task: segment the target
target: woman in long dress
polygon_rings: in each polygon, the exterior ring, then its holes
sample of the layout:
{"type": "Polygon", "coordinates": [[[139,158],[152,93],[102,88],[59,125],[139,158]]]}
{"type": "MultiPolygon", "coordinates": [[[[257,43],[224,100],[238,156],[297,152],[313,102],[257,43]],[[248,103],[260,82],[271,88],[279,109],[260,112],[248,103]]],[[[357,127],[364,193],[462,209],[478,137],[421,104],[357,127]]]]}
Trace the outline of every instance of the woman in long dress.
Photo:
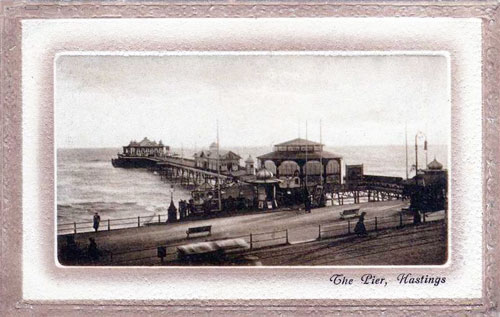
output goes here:
{"type": "Polygon", "coordinates": [[[365,228],[364,222],[364,218],[366,214],[366,212],[362,212],[354,229],[354,232],[359,236],[363,236],[367,235],[366,226],[365,228]]]}

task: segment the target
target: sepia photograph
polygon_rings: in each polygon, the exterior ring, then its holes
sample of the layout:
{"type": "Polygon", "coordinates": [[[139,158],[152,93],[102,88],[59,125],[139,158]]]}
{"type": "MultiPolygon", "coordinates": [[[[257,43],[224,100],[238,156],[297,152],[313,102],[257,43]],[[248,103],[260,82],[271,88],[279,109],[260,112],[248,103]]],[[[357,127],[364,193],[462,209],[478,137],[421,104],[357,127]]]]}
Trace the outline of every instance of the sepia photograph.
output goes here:
{"type": "Polygon", "coordinates": [[[57,260],[63,266],[325,266],[444,265],[448,258],[448,209],[451,101],[449,60],[447,55],[434,52],[183,52],[163,54],[63,53],[56,58],[54,80],[57,220],[57,260]]]}

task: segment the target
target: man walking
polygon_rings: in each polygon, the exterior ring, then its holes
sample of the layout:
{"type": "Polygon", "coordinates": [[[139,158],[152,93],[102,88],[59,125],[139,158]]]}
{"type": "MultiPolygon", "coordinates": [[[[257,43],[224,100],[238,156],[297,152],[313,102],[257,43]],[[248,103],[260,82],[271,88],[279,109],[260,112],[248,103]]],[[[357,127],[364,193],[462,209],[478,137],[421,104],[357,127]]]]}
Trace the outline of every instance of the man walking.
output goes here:
{"type": "Polygon", "coordinates": [[[100,221],[100,216],[96,211],[93,217],[93,227],[95,230],[95,232],[97,232],[99,227],[100,221]]]}

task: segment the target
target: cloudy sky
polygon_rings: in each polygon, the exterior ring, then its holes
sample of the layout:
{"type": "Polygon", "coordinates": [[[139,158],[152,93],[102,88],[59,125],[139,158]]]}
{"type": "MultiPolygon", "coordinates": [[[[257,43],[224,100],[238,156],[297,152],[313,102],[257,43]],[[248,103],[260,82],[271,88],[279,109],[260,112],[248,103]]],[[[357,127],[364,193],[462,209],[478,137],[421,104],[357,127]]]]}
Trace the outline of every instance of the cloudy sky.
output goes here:
{"type": "Polygon", "coordinates": [[[446,58],[438,55],[414,56],[397,55],[393,56],[265,55],[104,56],[60,56],[56,62],[56,140],[58,148],[115,147],[127,144],[132,139],[139,140],[146,136],[175,147],[204,147],[216,139],[216,121],[219,121],[221,146],[265,146],[306,135],[306,120],[309,139],[319,141],[319,122],[322,121],[323,142],[329,146],[364,145],[403,145],[406,123],[410,142],[418,130],[427,134],[429,142],[435,144],[447,144],[450,130],[450,107],[448,81],[449,73],[446,58]]]}

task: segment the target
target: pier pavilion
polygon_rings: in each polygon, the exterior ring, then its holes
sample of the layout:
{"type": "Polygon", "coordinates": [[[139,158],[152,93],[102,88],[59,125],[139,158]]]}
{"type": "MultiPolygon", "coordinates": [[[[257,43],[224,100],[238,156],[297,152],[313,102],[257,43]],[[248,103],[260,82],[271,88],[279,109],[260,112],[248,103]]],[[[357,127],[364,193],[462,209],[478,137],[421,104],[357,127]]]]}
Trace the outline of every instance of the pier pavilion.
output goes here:
{"type": "Polygon", "coordinates": [[[274,151],[260,156],[258,158],[262,167],[268,161],[273,162],[276,168],[276,177],[284,181],[283,186],[291,188],[296,187],[300,187],[306,179],[306,174],[308,185],[319,184],[321,176],[323,179],[323,183],[337,184],[341,184],[342,164],[342,157],[330,152],[324,151],[324,144],[319,143],[299,138],[274,145],[274,151]]]}
{"type": "Polygon", "coordinates": [[[157,156],[163,156],[168,150],[169,152],[169,147],[164,145],[161,140],[157,143],[156,141],[150,141],[146,136],[142,141],[138,142],[134,140],[130,141],[129,145],[123,147],[123,155],[126,156],[142,157],[157,156]]]}
{"type": "Polygon", "coordinates": [[[240,170],[239,163],[241,157],[237,154],[231,151],[223,150],[217,150],[217,143],[214,142],[210,145],[209,150],[203,150],[199,152],[194,154],[195,167],[206,170],[214,171],[214,172],[218,170],[217,164],[219,164],[220,170],[222,172],[231,172],[240,170]],[[217,153],[219,153],[219,157],[217,157],[217,153]]]}

